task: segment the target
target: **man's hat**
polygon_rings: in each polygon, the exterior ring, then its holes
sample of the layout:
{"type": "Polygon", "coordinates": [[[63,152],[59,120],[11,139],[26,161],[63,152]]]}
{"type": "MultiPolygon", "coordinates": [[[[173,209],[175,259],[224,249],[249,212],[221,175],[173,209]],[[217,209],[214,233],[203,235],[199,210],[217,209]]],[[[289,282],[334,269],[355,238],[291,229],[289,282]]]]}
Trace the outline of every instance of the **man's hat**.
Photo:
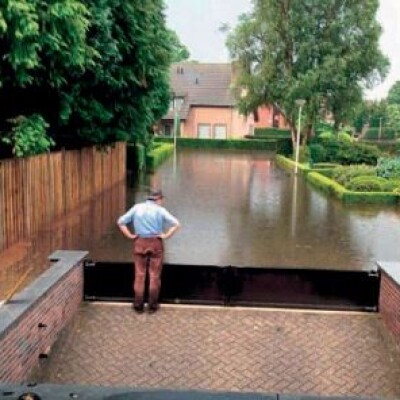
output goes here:
{"type": "Polygon", "coordinates": [[[155,200],[162,199],[164,197],[162,191],[160,190],[151,190],[150,193],[147,198],[150,200],[155,200]]]}

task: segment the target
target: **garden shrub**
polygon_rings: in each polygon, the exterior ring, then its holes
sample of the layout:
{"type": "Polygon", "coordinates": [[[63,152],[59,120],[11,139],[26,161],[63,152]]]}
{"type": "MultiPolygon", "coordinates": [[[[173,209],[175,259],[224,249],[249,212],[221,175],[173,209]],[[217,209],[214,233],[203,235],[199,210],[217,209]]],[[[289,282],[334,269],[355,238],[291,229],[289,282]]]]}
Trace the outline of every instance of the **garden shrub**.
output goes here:
{"type": "Polygon", "coordinates": [[[352,137],[348,132],[344,131],[339,131],[337,137],[339,141],[344,142],[350,143],[353,142],[353,138],[352,137]]]}
{"type": "Polygon", "coordinates": [[[356,164],[361,164],[376,165],[378,159],[381,155],[381,153],[377,147],[360,143],[355,143],[338,140],[336,137],[325,137],[320,135],[312,140],[310,144],[314,149],[310,149],[311,157],[311,162],[331,162],[345,165],[356,164]],[[317,145],[321,146],[325,149],[321,151],[321,147],[314,147],[317,145]]]}
{"type": "Polygon", "coordinates": [[[386,182],[385,187],[385,191],[389,192],[393,192],[398,193],[400,190],[400,179],[388,179],[386,182]]]}
{"type": "Polygon", "coordinates": [[[377,168],[377,176],[385,178],[400,178],[400,157],[383,157],[378,159],[377,168]]]}
{"type": "MultiPolygon", "coordinates": [[[[382,128],[381,131],[381,136],[380,138],[383,140],[394,140],[396,137],[396,130],[392,128],[382,128]]],[[[365,133],[363,139],[372,140],[377,140],[379,139],[379,134],[380,128],[369,128],[365,133]]]]}
{"type": "Polygon", "coordinates": [[[323,131],[318,135],[318,139],[324,140],[328,140],[336,138],[333,132],[334,131],[323,131]]]}
{"type": "Polygon", "coordinates": [[[374,167],[368,166],[364,164],[359,165],[345,166],[340,166],[336,168],[333,172],[332,177],[335,181],[344,186],[352,179],[356,177],[363,176],[376,176],[376,168],[374,167]]]}
{"type": "Polygon", "coordinates": [[[382,192],[387,191],[387,180],[383,178],[375,176],[359,176],[353,178],[345,184],[345,188],[352,191],[361,192],[382,192]]]}
{"type": "Polygon", "coordinates": [[[22,115],[8,120],[12,126],[11,131],[6,134],[1,140],[4,143],[12,147],[12,153],[17,157],[23,157],[35,155],[50,151],[50,148],[55,145],[54,139],[47,135],[46,131],[49,125],[40,114],[33,114],[27,117],[22,115]]]}
{"type": "Polygon", "coordinates": [[[312,164],[319,163],[326,161],[327,157],[327,150],[321,144],[315,143],[316,144],[311,144],[307,147],[309,148],[310,161],[312,164]]]}

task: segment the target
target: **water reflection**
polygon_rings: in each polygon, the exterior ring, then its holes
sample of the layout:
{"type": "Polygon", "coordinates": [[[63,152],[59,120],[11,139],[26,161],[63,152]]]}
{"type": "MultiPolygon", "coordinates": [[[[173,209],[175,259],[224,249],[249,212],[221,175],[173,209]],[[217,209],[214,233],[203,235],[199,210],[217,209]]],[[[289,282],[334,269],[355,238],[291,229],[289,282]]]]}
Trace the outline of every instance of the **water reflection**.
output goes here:
{"type": "Polygon", "coordinates": [[[297,212],[297,193],[298,179],[298,175],[296,174],[294,175],[293,176],[293,186],[292,201],[291,216],[292,214],[291,225],[291,236],[294,237],[296,233],[297,212]]]}
{"type": "Polygon", "coordinates": [[[181,231],[166,242],[166,262],[187,264],[324,268],[347,269],[369,269],[374,267],[376,261],[398,261],[400,257],[400,211],[394,207],[360,206],[345,206],[340,202],[316,191],[306,184],[301,176],[296,177],[276,167],[273,153],[253,152],[179,150],[155,174],[142,176],[127,187],[123,184],[87,203],[79,210],[49,226],[41,235],[17,246],[1,256],[0,281],[0,300],[30,265],[36,265],[26,282],[30,281],[48,267],[47,255],[58,249],[72,249],[89,250],[89,255],[93,260],[130,262],[132,258],[132,242],[122,236],[115,223],[117,217],[136,202],[144,200],[150,187],[157,186],[164,190],[166,207],[179,218],[183,225],[181,231]]]}
{"type": "Polygon", "coordinates": [[[37,235],[2,252],[0,256],[0,299],[3,299],[12,292],[23,276],[24,278],[18,286],[19,290],[31,282],[49,267],[48,256],[56,250],[87,250],[91,253],[95,250],[101,252],[101,248],[104,242],[108,243],[106,247],[112,246],[112,242],[119,239],[110,230],[115,224],[115,216],[120,214],[124,211],[126,202],[126,182],[122,182],[83,205],[79,210],[75,210],[67,215],[62,217],[50,224],[37,235]]]}
{"type": "MultiPolygon", "coordinates": [[[[183,229],[166,243],[166,261],[172,263],[218,265],[283,266],[317,268],[356,269],[369,269],[374,267],[376,260],[394,261],[400,259],[400,246],[396,245],[400,238],[400,214],[398,209],[366,206],[349,207],[312,189],[301,176],[297,178],[275,166],[273,155],[262,152],[227,152],[188,150],[178,149],[178,153],[164,164],[154,175],[142,177],[134,188],[128,191],[126,208],[137,201],[144,200],[148,186],[154,185],[162,188],[166,196],[165,205],[182,221],[183,229]]],[[[131,243],[123,238],[114,226],[108,242],[102,243],[101,254],[96,250],[93,257],[119,261],[131,261],[131,243]]]]}

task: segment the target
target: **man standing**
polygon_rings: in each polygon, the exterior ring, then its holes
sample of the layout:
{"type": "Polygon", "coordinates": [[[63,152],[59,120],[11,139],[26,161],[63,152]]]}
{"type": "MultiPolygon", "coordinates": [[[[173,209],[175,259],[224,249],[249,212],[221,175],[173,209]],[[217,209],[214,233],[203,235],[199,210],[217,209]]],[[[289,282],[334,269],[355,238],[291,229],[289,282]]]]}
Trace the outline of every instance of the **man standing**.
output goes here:
{"type": "Polygon", "coordinates": [[[133,309],[140,314],[144,311],[144,298],[146,273],[148,265],[149,277],[149,294],[148,309],[149,313],[153,313],[157,311],[158,307],[158,300],[161,283],[161,274],[162,270],[164,249],[163,240],[167,239],[173,235],[180,227],[180,222],[162,206],[163,199],[163,195],[160,190],[152,191],[145,202],[136,204],[128,211],[118,219],[118,225],[123,234],[128,238],[133,240],[133,254],[135,269],[135,277],[133,285],[134,297],[133,309]]]}

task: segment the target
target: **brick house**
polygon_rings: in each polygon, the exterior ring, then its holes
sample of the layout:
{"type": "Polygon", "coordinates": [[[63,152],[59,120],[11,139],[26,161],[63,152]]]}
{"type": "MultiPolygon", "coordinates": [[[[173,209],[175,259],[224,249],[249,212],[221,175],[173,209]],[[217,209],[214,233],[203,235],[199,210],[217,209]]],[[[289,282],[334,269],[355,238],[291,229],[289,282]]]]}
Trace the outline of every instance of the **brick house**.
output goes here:
{"type": "Polygon", "coordinates": [[[170,71],[170,82],[172,97],[169,111],[162,119],[158,127],[158,133],[167,136],[173,136],[173,131],[175,110],[177,111],[180,121],[180,136],[192,138],[214,138],[218,139],[235,138],[240,138],[253,133],[255,127],[286,127],[283,118],[273,106],[261,106],[254,115],[245,116],[241,115],[235,105],[235,100],[231,89],[234,77],[234,67],[228,63],[222,64],[185,62],[173,64],[170,71]]]}

